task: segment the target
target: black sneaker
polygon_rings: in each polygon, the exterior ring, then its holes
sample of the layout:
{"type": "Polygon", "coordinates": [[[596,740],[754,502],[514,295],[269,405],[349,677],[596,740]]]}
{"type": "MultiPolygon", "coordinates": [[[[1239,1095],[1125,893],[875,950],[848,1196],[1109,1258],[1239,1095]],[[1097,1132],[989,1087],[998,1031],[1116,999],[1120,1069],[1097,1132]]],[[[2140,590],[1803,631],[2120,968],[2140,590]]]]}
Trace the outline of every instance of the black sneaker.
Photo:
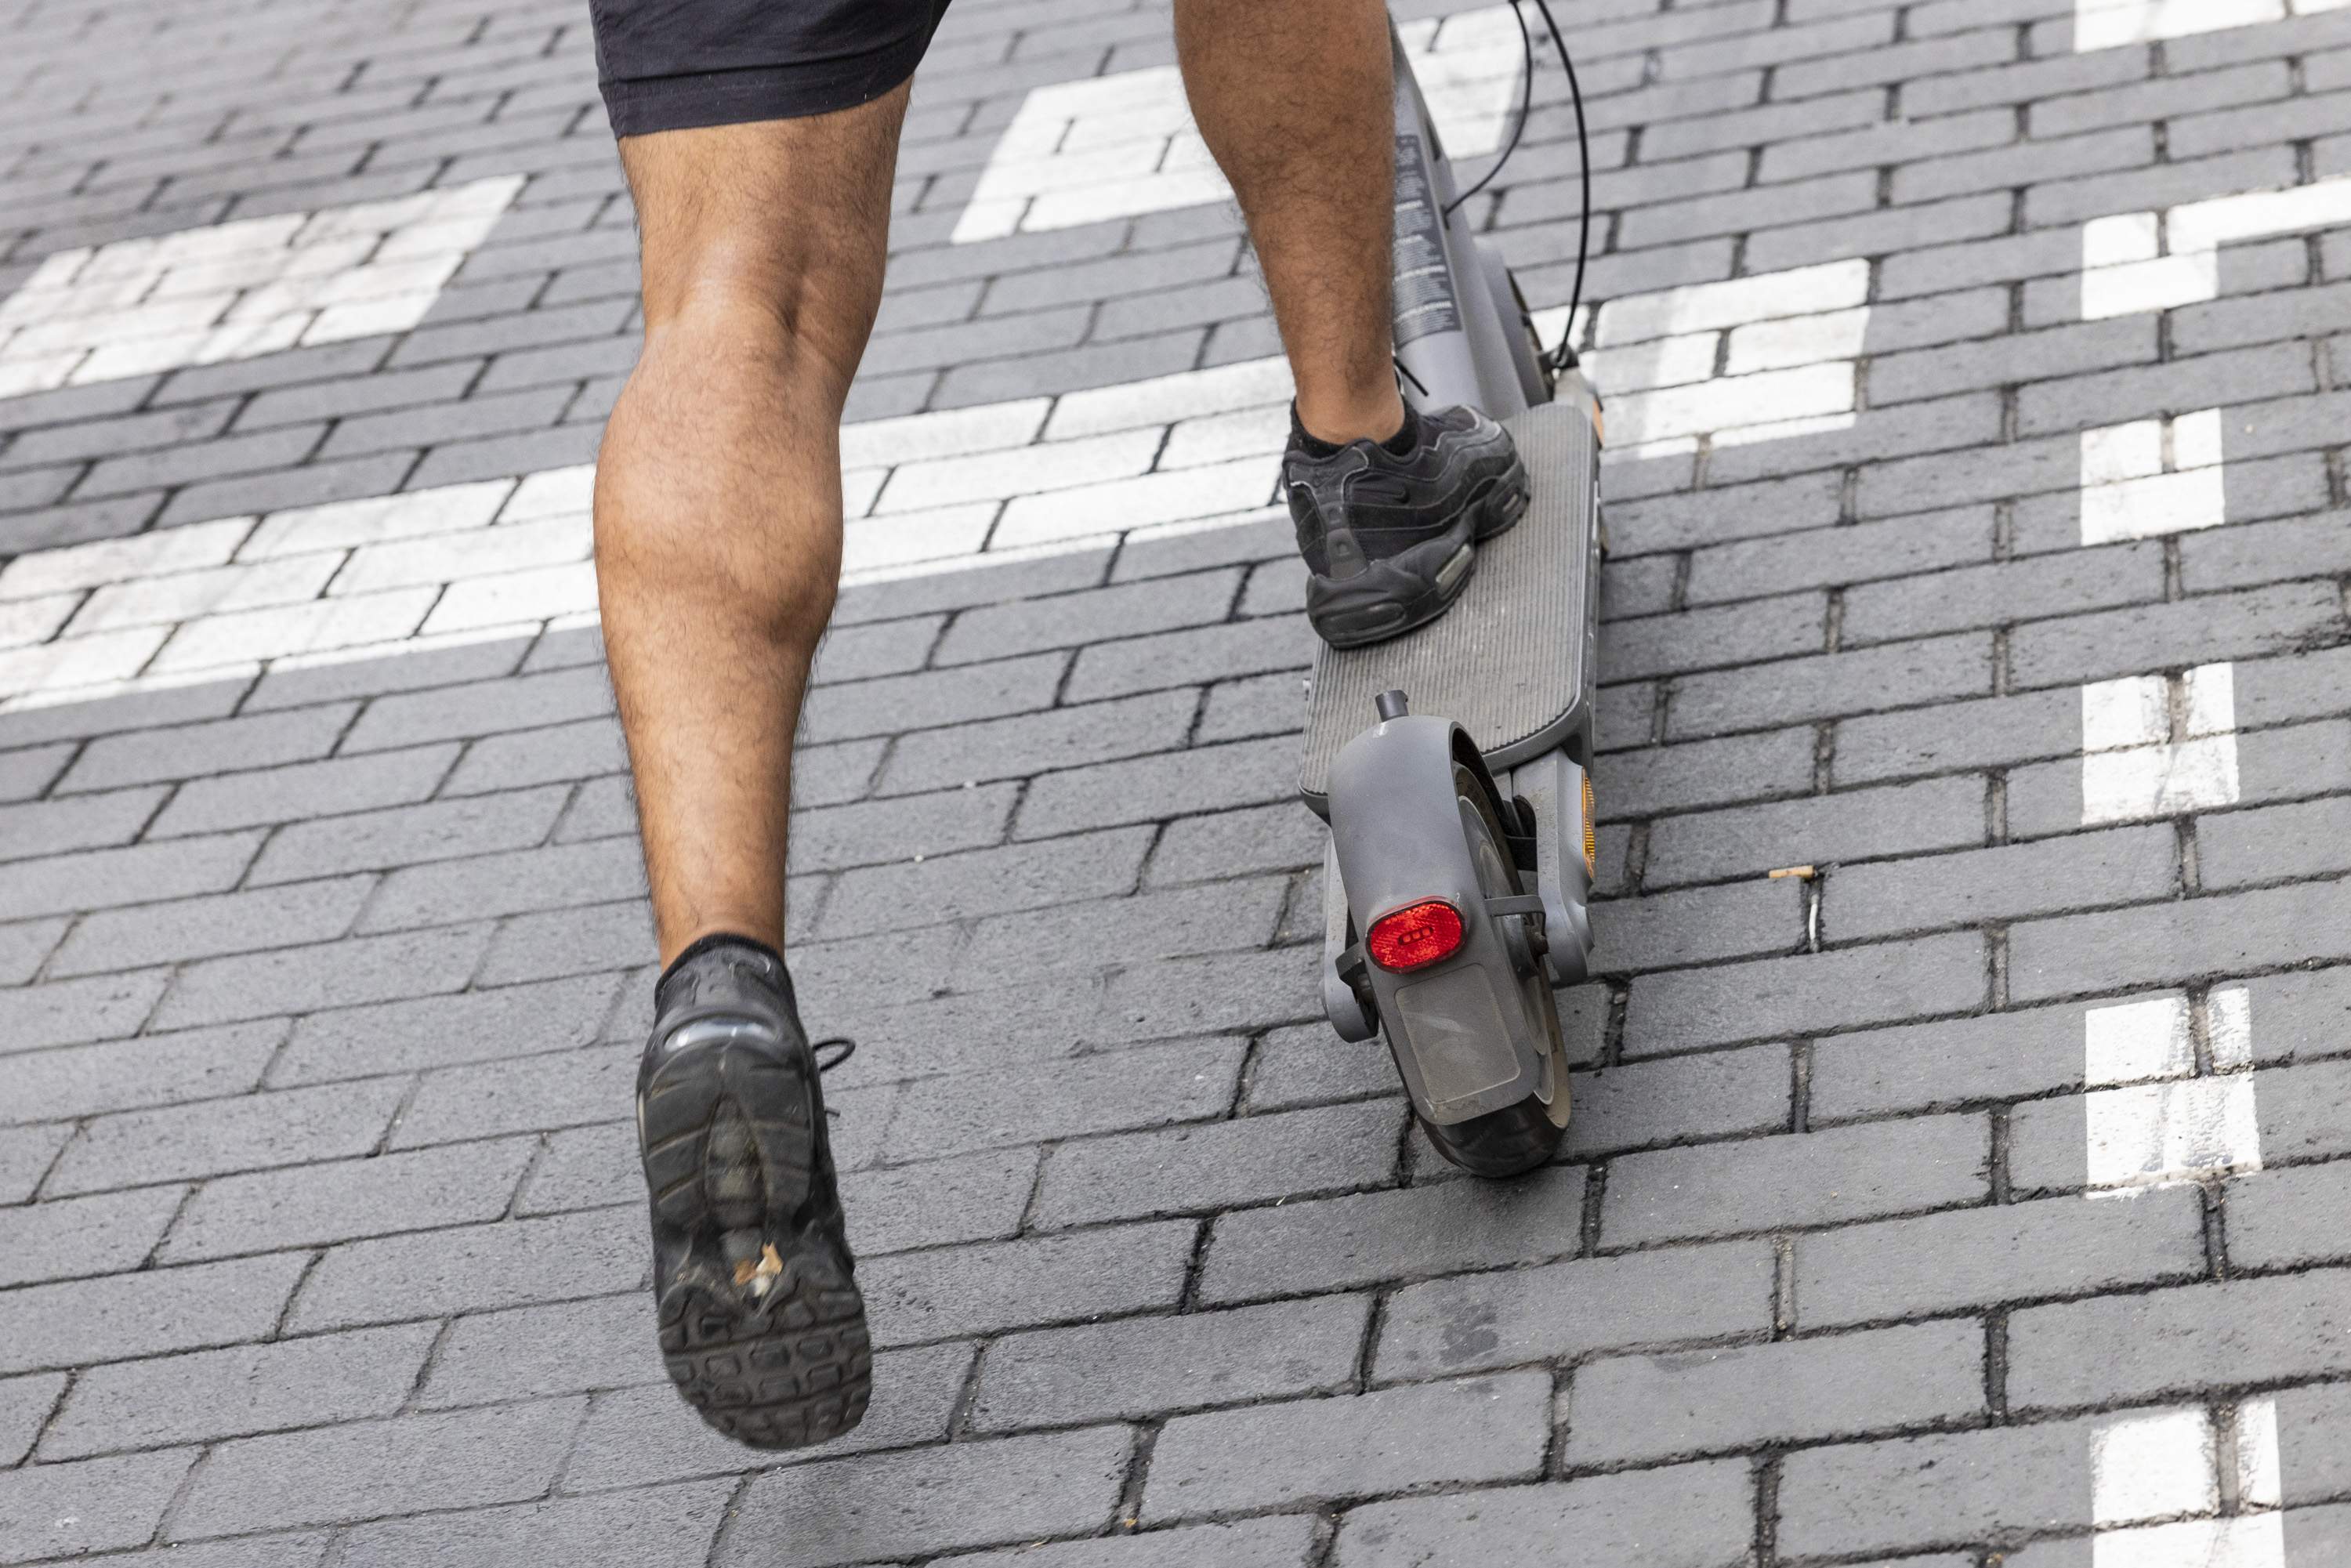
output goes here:
{"type": "Polygon", "coordinates": [[[1306,612],[1317,633],[1333,648],[1355,647],[1393,638],[1437,617],[1460,595],[1475,567],[1474,543],[1506,531],[1524,514],[1529,499],[1528,479],[1510,437],[1497,422],[1464,406],[1407,413],[1405,429],[1386,444],[1362,438],[1339,448],[1312,439],[1295,422],[1283,466],[1283,486],[1310,574],[1306,612]]]}
{"type": "Polygon", "coordinates": [[[854,1428],[868,1408],[872,1359],[864,1312],[845,1234],[815,1056],[799,1022],[789,977],[773,952],[742,941],[726,939],[688,950],[663,978],[656,995],[656,1022],[640,1068],[637,1100],[641,1150],[650,1198],[659,1340],[672,1381],[711,1426],[755,1448],[791,1448],[824,1442],[854,1428]]]}

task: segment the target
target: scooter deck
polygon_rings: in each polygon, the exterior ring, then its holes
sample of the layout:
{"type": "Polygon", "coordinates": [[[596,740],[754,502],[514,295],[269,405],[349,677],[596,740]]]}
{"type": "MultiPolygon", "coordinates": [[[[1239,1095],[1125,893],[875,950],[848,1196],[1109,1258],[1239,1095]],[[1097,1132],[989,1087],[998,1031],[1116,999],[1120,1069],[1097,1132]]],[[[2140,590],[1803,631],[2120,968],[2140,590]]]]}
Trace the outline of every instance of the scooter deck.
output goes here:
{"type": "Polygon", "coordinates": [[[1532,498],[1526,513],[1510,531],[1479,546],[1475,574],[1459,600],[1439,619],[1393,641],[1357,650],[1320,649],[1312,678],[1300,789],[1309,804],[1322,810],[1332,760],[1342,747],[1374,721],[1374,698],[1390,688],[1405,691],[1414,712],[1453,718],[1477,741],[1496,770],[1515,766],[1559,747],[1587,723],[1596,631],[1598,527],[1596,401],[1579,373],[1562,372],[1554,401],[1506,421],[1530,474],[1532,498]]]}

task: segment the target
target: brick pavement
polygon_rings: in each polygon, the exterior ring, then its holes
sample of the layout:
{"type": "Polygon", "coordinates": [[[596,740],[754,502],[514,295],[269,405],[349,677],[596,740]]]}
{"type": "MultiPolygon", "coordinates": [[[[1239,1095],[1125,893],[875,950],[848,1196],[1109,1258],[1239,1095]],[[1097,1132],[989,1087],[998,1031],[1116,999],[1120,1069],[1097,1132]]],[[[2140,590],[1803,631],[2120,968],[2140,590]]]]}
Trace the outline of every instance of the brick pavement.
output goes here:
{"type": "MultiPolygon", "coordinates": [[[[2351,12],[2307,0],[1566,0],[1594,131],[1594,311],[1572,325],[1612,400],[1599,983],[1565,993],[1580,1111],[1557,1166],[1506,1188],[1454,1177],[1413,1134],[1381,1048],[1340,1043],[1318,1016],[1318,833],[1287,792],[1309,635],[1269,484],[1285,383],[1236,224],[1164,110],[1165,11],[1100,0],[959,0],[916,84],[887,298],[845,443],[853,574],[810,704],[790,933],[811,1023],[863,1042],[833,1094],[879,1355],[874,1414],[837,1448],[770,1463],[701,1430],[653,1356],[627,1094],[651,977],[624,776],[593,632],[580,468],[633,350],[633,246],[576,3],[12,5],[0,26],[0,1563],[78,1555],[249,1568],[510,1563],[1390,1565],[1461,1563],[2313,1568],[2351,1561],[2351,12]]],[[[1525,148],[1481,207],[1540,308],[1563,302],[1576,236],[1573,122],[1547,67],[1525,148]]],[[[1492,13],[1408,5],[1465,139],[1493,97],[1492,13]]]]}

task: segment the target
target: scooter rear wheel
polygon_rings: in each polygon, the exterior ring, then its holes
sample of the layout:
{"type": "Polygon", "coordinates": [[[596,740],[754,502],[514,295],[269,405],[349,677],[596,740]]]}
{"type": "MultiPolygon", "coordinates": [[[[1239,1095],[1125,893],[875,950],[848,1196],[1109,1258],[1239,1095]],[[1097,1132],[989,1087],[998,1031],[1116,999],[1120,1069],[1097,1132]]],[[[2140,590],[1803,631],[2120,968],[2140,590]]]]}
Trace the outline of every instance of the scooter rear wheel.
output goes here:
{"type": "MultiPolygon", "coordinates": [[[[1547,1163],[1556,1150],[1570,1118],[1570,1097],[1563,1038],[1547,975],[1539,960],[1520,981],[1526,1005],[1544,1028],[1550,1043],[1550,1101],[1535,1093],[1510,1106],[1459,1123],[1441,1125],[1421,1117],[1421,1124],[1432,1145],[1450,1163],[1481,1176],[1499,1178],[1517,1176],[1547,1163]]],[[[1498,809],[1484,783],[1466,766],[1456,765],[1456,793],[1471,809],[1464,820],[1478,825],[1471,847],[1484,891],[1492,897],[1523,893],[1520,875],[1509,852],[1498,809]]]]}

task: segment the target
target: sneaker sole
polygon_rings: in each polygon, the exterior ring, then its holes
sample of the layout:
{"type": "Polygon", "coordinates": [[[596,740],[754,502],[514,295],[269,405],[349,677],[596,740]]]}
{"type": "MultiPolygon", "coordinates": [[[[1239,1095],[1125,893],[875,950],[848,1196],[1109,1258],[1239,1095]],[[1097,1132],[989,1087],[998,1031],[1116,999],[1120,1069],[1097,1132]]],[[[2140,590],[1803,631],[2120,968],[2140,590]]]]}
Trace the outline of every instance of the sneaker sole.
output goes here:
{"type": "Polygon", "coordinates": [[[753,1448],[794,1448],[830,1441],[858,1425],[871,1399],[872,1357],[862,1293],[838,1260],[844,1251],[794,1234],[791,1218],[806,1200],[817,1154],[812,1061],[797,1070],[762,1048],[715,1044],[684,1051],[658,1066],[646,1088],[640,1127],[643,1165],[658,1224],[694,1237],[694,1263],[657,1303],[658,1336],[669,1375],[685,1399],[715,1428],[753,1448]],[[718,1226],[705,1184],[711,1129],[729,1105],[749,1127],[765,1177],[766,1236],[776,1246],[779,1270],[764,1275],[764,1293],[726,1284],[733,1270],[722,1255],[718,1226]]]}
{"type": "Polygon", "coordinates": [[[1469,523],[1464,541],[1416,570],[1415,563],[1397,557],[1374,562],[1364,575],[1348,580],[1310,577],[1309,615],[1316,633],[1332,648],[1344,650],[1374,645],[1403,635],[1438,618],[1458,599],[1475,572],[1474,544],[1494,538],[1515,526],[1529,509],[1531,491],[1522,463],[1472,497],[1447,531],[1452,533],[1466,517],[1469,523]]]}

